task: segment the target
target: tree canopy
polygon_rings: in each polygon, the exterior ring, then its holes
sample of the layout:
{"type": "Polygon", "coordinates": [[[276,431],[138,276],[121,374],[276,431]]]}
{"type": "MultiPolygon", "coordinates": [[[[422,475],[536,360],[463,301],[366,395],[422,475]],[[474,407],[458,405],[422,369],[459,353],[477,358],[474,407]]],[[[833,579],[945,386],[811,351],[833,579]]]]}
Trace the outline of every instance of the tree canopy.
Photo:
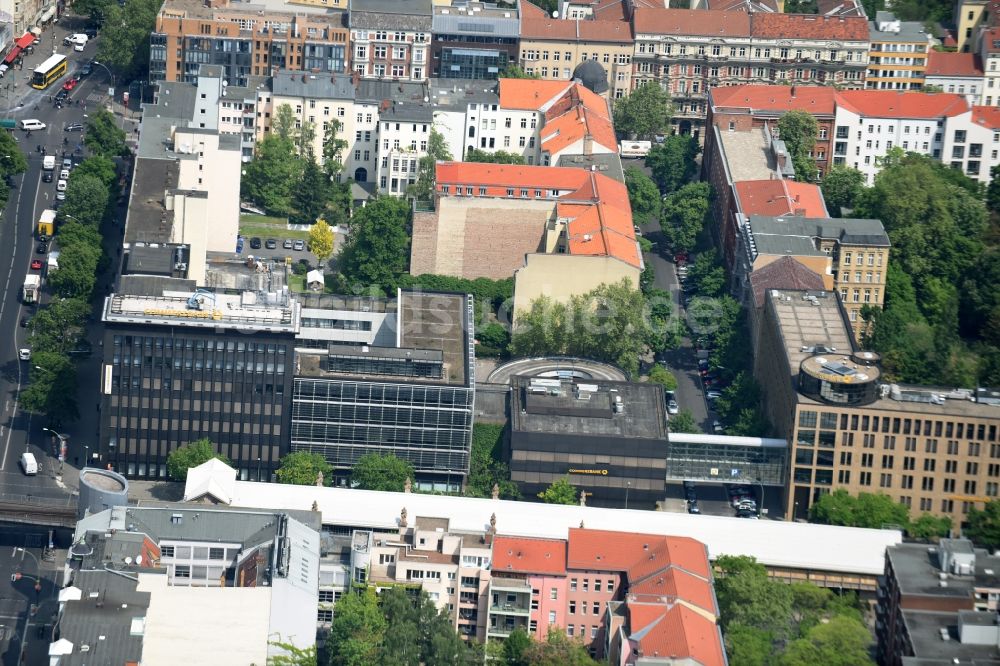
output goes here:
{"type": "Polygon", "coordinates": [[[224,456],[216,452],[213,444],[208,438],[203,438],[177,448],[168,455],[167,462],[167,469],[169,477],[176,481],[185,481],[189,468],[196,467],[214,458],[216,458],[229,465],[229,460],[224,456]]]}
{"type": "Polygon", "coordinates": [[[522,155],[512,152],[500,150],[492,152],[473,148],[467,152],[463,161],[468,162],[491,163],[521,165],[526,164],[525,159],[522,155]]]}
{"type": "Polygon", "coordinates": [[[665,137],[663,143],[654,145],[646,156],[645,164],[651,170],[652,176],[662,193],[669,194],[674,192],[692,180],[697,172],[697,165],[696,158],[700,151],[698,140],[689,135],[676,134],[665,137]]]}
{"type": "MultiPolygon", "coordinates": [[[[125,132],[119,127],[115,118],[110,112],[104,109],[99,109],[90,114],[87,124],[84,141],[89,150],[95,155],[107,158],[112,158],[124,155],[128,153],[125,141],[125,132]]],[[[106,40],[108,35],[104,35],[102,46],[106,40]]]]}
{"type": "Polygon", "coordinates": [[[477,421],[473,426],[470,471],[466,485],[466,495],[476,497],[491,497],[495,485],[499,491],[500,497],[504,499],[520,499],[520,491],[510,479],[510,470],[503,457],[504,425],[487,423],[477,421]]]}
{"type": "Polygon", "coordinates": [[[632,139],[651,140],[658,134],[665,133],[670,125],[672,106],[668,93],[658,82],[646,81],[625,97],[615,101],[613,111],[615,128],[618,133],[632,139]]]}
{"type": "Polygon", "coordinates": [[[310,250],[317,258],[320,265],[323,265],[332,254],[334,249],[334,232],[325,220],[320,219],[315,222],[309,232],[309,237],[308,246],[310,250]]]}
{"type": "Polygon", "coordinates": [[[546,503],[570,505],[577,503],[577,488],[570,483],[568,476],[557,479],[543,491],[536,495],[546,503]]]}
{"type": "MultiPolygon", "coordinates": [[[[498,78],[527,79],[541,79],[540,75],[536,73],[527,73],[525,69],[519,65],[509,63],[499,75],[498,78]]],[[[539,6],[541,6],[546,3],[539,3],[539,6]]],[[[552,0],[547,0],[550,4],[552,0]]]]}
{"type": "Polygon", "coordinates": [[[395,289],[402,274],[409,264],[409,236],[410,206],[404,199],[383,196],[378,197],[356,212],[352,220],[351,230],[340,252],[338,261],[342,277],[351,291],[377,289],[386,291],[395,289]]]}
{"type": "Polygon", "coordinates": [[[304,451],[296,451],[288,454],[281,459],[279,468],[276,472],[277,479],[281,483],[297,485],[316,485],[321,473],[324,485],[330,485],[333,475],[333,466],[326,460],[322,454],[304,451]]]}
{"type": "Polygon", "coordinates": [[[658,221],[661,203],[661,196],[656,184],[641,170],[635,167],[627,167],[624,174],[634,221],[637,224],[644,224],[658,221]]]}
{"type": "Polygon", "coordinates": [[[968,515],[968,525],[963,531],[964,535],[971,539],[979,546],[994,550],[1000,547],[1000,500],[991,500],[985,504],[983,509],[972,508],[968,515]]]}
{"type": "Polygon", "coordinates": [[[862,193],[865,182],[865,175],[856,169],[842,165],[834,165],[822,179],[821,189],[829,214],[834,217],[841,217],[841,209],[853,209],[858,198],[862,193]]]}
{"type": "Polygon", "coordinates": [[[663,233],[674,252],[688,252],[693,249],[703,229],[710,210],[710,199],[711,189],[708,183],[700,182],[685,184],[670,194],[663,200],[660,220],[663,233]]]}
{"type": "Polygon", "coordinates": [[[810,154],[814,147],[818,132],[818,124],[814,116],[806,111],[794,110],[783,113],[777,124],[780,138],[784,142],[792,161],[795,171],[795,179],[804,182],[816,182],[818,172],[816,164],[810,154]]]}
{"type": "MultiPolygon", "coordinates": [[[[115,72],[120,83],[137,78],[148,72],[150,49],[150,36],[155,25],[156,16],[162,3],[157,0],[130,0],[124,4],[110,0],[89,0],[92,4],[89,8],[91,15],[97,15],[102,20],[102,29],[97,52],[97,60],[115,72]]],[[[83,13],[84,10],[74,6],[74,10],[83,13]]]]}
{"type": "Polygon", "coordinates": [[[361,489],[370,490],[402,492],[405,488],[406,480],[414,481],[414,469],[412,464],[392,454],[384,454],[371,453],[363,456],[353,465],[351,472],[351,481],[353,486],[361,489]]]}
{"type": "Polygon", "coordinates": [[[416,182],[408,188],[406,195],[418,201],[428,201],[432,199],[436,172],[436,162],[441,161],[451,161],[453,157],[446,140],[442,134],[432,127],[430,132],[426,154],[418,161],[418,173],[416,182]]]}
{"type": "Polygon", "coordinates": [[[28,377],[28,385],[20,392],[20,404],[23,409],[29,412],[46,414],[52,424],[56,425],[77,419],[79,415],[76,398],[77,392],[77,380],[76,369],[71,359],[65,354],[54,351],[35,350],[32,354],[28,377]]]}
{"type": "Polygon", "coordinates": [[[696,422],[690,409],[683,409],[677,414],[669,417],[668,426],[669,432],[682,433],[689,433],[694,434],[702,432],[696,422]]]}

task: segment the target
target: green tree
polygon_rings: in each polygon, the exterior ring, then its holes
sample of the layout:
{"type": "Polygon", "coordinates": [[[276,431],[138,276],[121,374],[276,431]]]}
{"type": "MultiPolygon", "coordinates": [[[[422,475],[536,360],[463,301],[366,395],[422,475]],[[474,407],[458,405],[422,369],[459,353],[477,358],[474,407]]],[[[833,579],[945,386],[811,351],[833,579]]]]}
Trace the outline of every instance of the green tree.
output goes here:
{"type": "Polygon", "coordinates": [[[392,454],[384,454],[371,453],[363,456],[353,465],[351,472],[351,482],[354,487],[366,490],[403,492],[407,479],[414,480],[414,469],[411,463],[392,454]]]}
{"type": "Polygon", "coordinates": [[[419,160],[417,181],[407,189],[407,196],[419,201],[430,201],[433,197],[434,185],[436,173],[436,162],[441,161],[449,161],[453,159],[446,140],[442,134],[432,127],[428,141],[426,155],[419,160]]]}
{"type": "Polygon", "coordinates": [[[13,176],[23,173],[27,170],[27,161],[20,147],[10,132],[5,131],[0,133],[0,176],[6,177],[13,176]]]}
{"type": "Polygon", "coordinates": [[[980,546],[992,550],[997,549],[1000,545],[1000,501],[996,500],[987,501],[982,510],[973,507],[968,514],[968,525],[963,531],[964,535],[980,546]]]}
{"type": "Polygon", "coordinates": [[[700,151],[700,147],[697,140],[691,136],[678,134],[665,137],[663,143],[654,145],[646,157],[645,164],[651,170],[652,176],[661,191],[666,194],[672,193],[691,181],[697,173],[697,165],[696,158],[700,151]]]}
{"type": "Polygon", "coordinates": [[[386,625],[378,663],[397,666],[420,666],[422,640],[419,604],[401,587],[390,587],[381,592],[378,599],[381,612],[385,619],[386,625]]]}
{"type": "Polygon", "coordinates": [[[629,95],[615,101],[613,111],[615,129],[621,135],[631,139],[651,140],[658,134],[662,134],[669,128],[672,112],[671,100],[665,89],[658,82],[648,81],[631,91],[629,95]]]}
{"type": "Polygon", "coordinates": [[[668,431],[676,433],[685,433],[696,434],[702,432],[696,423],[692,413],[689,409],[683,409],[677,414],[670,417],[668,423],[668,431]]]}
{"type": "Polygon", "coordinates": [[[272,131],[257,143],[254,159],[245,165],[241,185],[243,197],[262,207],[271,215],[284,216],[291,212],[293,202],[292,187],[301,180],[302,162],[296,154],[294,141],[272,131]]]}
{"type": "Polygon", "coordinates": [[[167,471],[171,479],[175,481],[185,481],[189,469],[201,465],[214,457],[229,465],[229,460],[224,456],[216,452],[214,444],[208,438],[203,438],[182,446],[169,453],[167,460],[167,471]]]}
{"type": "Polygon", "coordinates": [[[79,415],[76,399],[77,380],[76,369],[71,359],[64,354],[53,351],[40,351],[32,354],[29,372],[29,384],[19,395],[21,407],[26,411],[38,414],[46,414],[51,423],[60,424],[77,419],[79,415]]]}
{"type": "Polygon", "coordinates": [[[501,150],[492,152],[473,148],[467,152],[463,161],[468,162],[521,165],[525,164],[525,158],[521,155],[516,153],[501,150]]]}
{"type": "Polygon", "coordinates": [[[497,322],[490,322],[478,328],[476,335],[476,353],[477,357],[489,356],[504,357],[509,356],[510,336],[510,332],[507,327],[497,322]]]}
{"type": "Polygon", "coordinates": [[[317,647],[314,645],[304,648],[298,647],[291,643],[278,641],[273,641],[269,644],[282,650],[286,653],[284,654],[269,656],[267,660],[267,666],[317,666],[317,647]]]}
{"type": "Polygon", "coordinates": [[[125,142],[125,133],[116,123],[115,117],[105,109],[100,109],[90,114],[87,124],[84,141],[88,149],[95,155],[107,158],[112,158],[126,155],[128,151],[125,142]]]}
{"type": "Polygon", "coordinates": [[[327,642],[330,666],[369,666],[377,663],[386,632],[387,623],[383,614],[379,608],[374,589],[370,588],[346,594],[338,601],[327,642]]]}
{"type": "Polygon", "coordinates": [[[826,666],[864,666],[875,663],[870,656],[872,637],[865,625],[848,617],[834,616],[826,622],[812,627],[804,637],[790,643],[780,661],[781,666],[813,666],[820,663],[826,666]]]}
{"type": "Polygon", "coordinates": [[[737,625],[753,628],[778,638],[786,637],[790,631],[789,622],[792,615],[793,592],[787,584],[773,581],[768,577],[766,569],[753,558],[746,556],[720,556],[716,561],[716,567],[723,573],[716,581],[716,593],[720,610],[720,619],[724,630],[737,625]]]}
{"type": "Polygon", "coordinates": [[[841,209],[853,209],[854,205],[864,188],[865,182],[865,175],[856,169],[842,165],[834,165],[822,179],[821,184],[821,189],[828,210],[832,217],[841,217],[841,209]]]}
{"type": "Polygon", "coordinates": [[[868,528],[882,528],[887,525],[897,525],[904,528],[909,522],[908,508],[882,493],[859,493],[857,497],[850,496],[845,489],[838,489],[830,493],[825,494],[810,507],[810,517],[812,521],[826,524],[868,528]]]}
{"type": "Polygon", "coordinates": [[[515,484],[511,481],[509,468],[503,457],[504,426],[499,424],[476,422],[473,426],[472,443],[470,461],[470,471],[467,481],[465,495],[475,497],[491,497],[494,486],[497,486],[502,499],[520,499],[520,492],[515,484]]]}
{"type": "Polygon", "coordinates": [[[987,187],[986,196],[986,204],[989,211],[994,214],[1000,214],[1000,164],[991,168],[990,175],[991,179],[987,187]]]}
{"type": "Polygon", "coordinates": [[[292,204],[293,210],[290,216],[290,221],[295,224],[313,224],[322,217],[327,206],[330,187],[329,180],[311,155],[302,161],[301,177],[298,186],[292,194],[292,204]]]}
{"type": "Polygon", "coordinates": [[[334,233],[325,220],[320,219],[314,223],[309,233],[309,237],[308,246],[310,250],[317,258],[320,265],[324,264],[328,258],[332,255],[334,247],[334,233]]]}
{"type": "Polygon", "coordinates": [[[101,8],[104,19],[97,54],[97,60],[117,73],[117,81],[125,81],[134,79],[148,71],[149,55],[149,41],[161,3],[157,0],[130,0],[125,3],[109,2],[101,8]]]}
{"type": "Polygon", "coordinates": [[[394,290],[401,275],[406,269],[409,262],[409,235],[407,230],[410,217],[410,206],[405,200],[393,197],[378,197],[356,212],[352,220],[351,231],[344,244],[339,255],[339,265],[342,276],[349,286],[358,285],[364,288],[378,287],[385,290],[394,290]]]}
{"type": "Polygon", "coordinates": [[[78,244],[61,247],[59,258],[59,268],[49,273],[49,284],[53,291],[63,297],[89,299],[95,286],[97,269],[101,256],[101,248],[78,244]]]}
{"type": "Polygon", "coordinates": [[[594,661],[589,655],[586,648],[581,640],[568,637],[559,627],[550,626],[545,640],[533,640],[523,652],[523,658],[532,666],[598,666],[598,662],[594,661]]]}
{"type": "Polygon", "coordinates": [[[669,194],[663,201],[661,216],[661,228],[671,248],[677,252],[689,252],[695,245],[698,237],[702,232],[710,207],[711,187],[706,183],[690,183],[669,194]]]}
{"type": "Polygon", "coordinates": [[[652,367],[649,372],[649,382],[661,385],[666,390],[675,391],[677,387],[677,381],[676,377],[662,366],[658,364],[652,367]]]}
{"type": "Polygon", "coordinates": [[[30,321],[29,328],[31,349],[36,353],[40,351],[48,351],[65,354],[74,349],[84,334],[84,326],[90,311],[89,303],[79,298],[64,298],[56,297],[44,308],[40,308],[30,321]]]}
{"type": "Polygon", "coordinates": [[[71,176],[67,186],[65,200],[59,211],[60,216],[67,218],[73,218],[81,222],[96,225],[100,222],[103,217],[108,204],[109,194],[108,189],[98,177],[87,175],[77,177],[71,176]]]}
{"type": "Polygon", "coordinates": [[[108,9],[113,4],[111,0],[76,0],[73,4],[73,9],[74,13],[82,16],[88,16],[93,23],[102,24],[108,9]]]}
{"type": "Polygon", "coordinates": [[[804,182],[813,182],[817,179],[818,171],[815,161],[808,154],[813,150],[818,133],[818,124],[814,116],[805,111],[793,110],[785,113],[780,117],[777,124],[780,138],[784,143],[792,160],[795,171],[795,179],[804,182]]]}
{"type": "Polygon", "coordinates": [[[525,79],[541,79],[540,75],[536,73],[528,74],[521,65],[513,64],[509,64],[499,73],[498,78],[525,79]]]}
{"type": "Polygon", "coordinates": [[[915,539],[930,540],[949,536],[952,528],[952,521],[950,517],[944,516],[938,516],[928,513],[924,513],[910,522],[906,530],[910,537],[915,539]]]}
{"type": "Polygon", "coordinates": [[[319,475],[322,474],[324,485],[330,485],[333,474],[333,466],[326,460],[322,454],[304,451],[296,451],[288,454],[281,459],[279,468],[276,472],[279,483],[298,485],[316,485],[319,475]]]}
{"type": "Polygon", "coordinates": [[[628,167],[625,171],[625,182],[628,190],[629,198],[634,220],[638,224],[644,224],[658,221],[661,203],[661,197],[656,185],[644,172],[635,167],[628,167]]]}
{"type": "Polygon", "coordinates": [[[348,148],[348,142],[338,136],[343,127],[341,122],[335,119],[327,121],[322,144],[323,171],[331,183],[343,167],[342,160],[344,151],[348,148]]]}
{"type": "Polygon", "coordinates": [[[725,647],[729,658],[728,661],[731,666],[771,666],[774,662],[774,641],[771,635],[759,629],[737,624],[730,627],[724,634],[725,647]]]}
{"type": "Polygon", "coordinates": [[[526,656],[532,644],[532,639],[523,627],[519,627],[512,632],[508,636],[502,643],[502,660],[505,666],[530,666],[526,656]]]}
{"type": "Polygon", "coordinates": [[[545,490],[536,495],[546,503],[569,505],[577,504],[577,488],[570,483],[568,475],[555,481],[545,490]]]}
{"type": "Polygon", "coordinates": [[[95,177],[102,182],[105,187],[109,190],[115,183],[117,179],[115,164],[111,158],[101,155],[92,155],[81,162],[71,171],[70,178],[70,184],[76,179],[80,179],[86,177],[95,177]]]}

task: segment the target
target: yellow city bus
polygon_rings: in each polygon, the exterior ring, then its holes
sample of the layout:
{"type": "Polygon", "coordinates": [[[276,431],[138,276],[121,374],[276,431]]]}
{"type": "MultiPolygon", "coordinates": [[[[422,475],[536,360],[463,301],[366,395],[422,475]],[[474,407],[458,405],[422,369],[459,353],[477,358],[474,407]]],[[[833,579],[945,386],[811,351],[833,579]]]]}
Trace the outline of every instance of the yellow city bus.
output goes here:
{"type": "Polygon", "coordinates": [[[46,88],[67,73],[67,60],[65,55],[55,54],[46,60],[34,70],[31,82],[31,86],[41,90],[46,88]]]}

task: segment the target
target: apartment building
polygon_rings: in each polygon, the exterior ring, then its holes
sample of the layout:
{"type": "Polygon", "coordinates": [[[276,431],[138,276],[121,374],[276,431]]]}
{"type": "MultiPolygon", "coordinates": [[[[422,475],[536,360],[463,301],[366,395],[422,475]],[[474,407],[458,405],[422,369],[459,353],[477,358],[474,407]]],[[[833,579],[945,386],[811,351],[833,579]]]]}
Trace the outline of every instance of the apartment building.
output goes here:
{"type": "Polygon", "coordinates": [[[749,292],[752,272],[784,257],[791,257],[823,278],[824,288],[839,294],[855,340],[860,342],[865,324],[861,312],[864,306],[881,308],[884,301],[890,242],[880,220],[812,217],[793,215],[773,217],[750,214],[740,228],[738,239],[737,262],[734,267],[735,278],[742,289],[749,292]]]}
{"type": "Polygon", "coordinates": [[[1000,595],[1000,582],[995,573],[1000,565],[1000,558],[984,549],[975,548],[966,538],[941,539],[936,548],[916,543],[895,545],[887,548],[885,570],[879,587],[875,621],[878,662],[887,666],[899,666],[910,663],[957,663],[998,664],[997,646],[1000,641],[1000,627],[997,622],[997,599],[1000,595]]]}
{"type": "Polygon", "coordinates": [[[96,654],[106,663],[205,663],[237,666],[287,656],[289,651],[273,642],[274,635],[297,649],[307,649],[316,643],[320,549],[319,514],[304,511],[277,512],[170,504],[158,507],[116,506],[80,519],[73,534],[74,556],[65,562],[65,585],[59,590],[57,630],[48,651],[51,665],[92,664],[96,654]]]}
{"type": "Polygon", "coordinates": [[[677,131],[703,137],[709,91],[724,81],[727,85],[748,84],[790,83],[793,87],[804,84],[831,84],[851,88],[863,87],[868,60],[869,40],[867,21],[858,17],[834,17],[713,10],[685,10],[636,7],[633,14],[635,49],[633,56],[633,88],[651,79],[665,85],[675,101],[674,127],[677,131]]]}
{"type": "Polygon", "coordinates": [[[225,1],[209,4],[187,0],[167,0],[159,10],[150,40],[150,80],[195,82],[202,64],[220,65],[228,83],[247,87],[250,76],[267,76],[278,70],[287,69],[327,74],[345,72],[350,51],[346,12],[327,6],[302,4],[294,5],[274,0],[251,4],[225,1]]]}
{"type": "Polygon", "coordinates": [[[981,506],[1000,492],[996,478],[1000,471],[1000,395],[994,392],[904,386],[884,383],[875,353],[855,350],[845,310],[835,295],[829,292],[773,291],[767,292],[755,358],[770,360],[757,366],[755,373],[762,387],[767,415],[776,432],[789,440],[792,450],[786,514],[799,519],[807,517],[809,508],[823,493],[842,488],[853,494],[864,491],[884,493],[918,513],[925,512],[951,517],[955,525],[961,525],[972,506],[981,506]]]}
{"type": "Polygon", "coordinates": [[[978,54],[957,52],[956,53],[932,50],[928,55],[927,68],[925,72],[925,86],[934,86],[944,92],[964,96],[969,106],[980,105],[994,106],[994,100],[1000,99],[1000,90],[987,96],[985,78],[981,61],[978,54]]]}
{"type": "Polygon", "coordinates": [[[613,100],[626,95],[631,88],[633,41],[633,31],[628,17],[626,3],[613,0],[600,0],[591,4],[583,3],[579,6],[567,2],[567,16],[559,17],[550,16],[543,10],[528,2],[521,2],[520,63],[529,74],[536,74],[544,80],[559,81],[570,81],[576,78],[574,71],[579,64],[592,61],[598,63],[606,74],[606,86],[600,93],[608,92],[613,100]]]}
{"type": "Polygon", "coordinates": [[[390,0],[352,0],[349,22],[353,49],[351,61],[352,69],[364,78],[423,81],[429,76],[432,21],[432,0],[412,0],[406,3],[401,3],[390,0]]]}
{"type": "Polygon", "coordinates": [[[489,592],[489,622],[486,633],[490,639],[503,639],[520,627],[536,636],[546,636],[550,628],[568,630],[568,582],[566,564],[567,542],[563,539],[529,538],[499,535],[493,541],[493,564],[489,592]]]}
{"type": "Polygon", "coordinates": [[[432,29],[432,60],[431,71],[433,76],[448,79],[496,80],[509,64],[517,62],[520,21],[518,6],[514,3],[452,0],[435,4],[433,8],[432,29]]]}
{"type": "Polygon", "coordinates": [[[985,77],[985,95],[987,99],[992,98],[996,105],[1000,107],[1000,28],[992,27],[983,30],[978,51],[985,77]]]}
{"type": "Polygon", "coordinates": [[[993,4],[988,0],[960,0],[955,7],[954,23],[956,27],[956,38],[958,51],[965,53],[975,52],[979,30],[990,25],[995,18],[989,14],[993,4]]]}
{"type": "Polygon", "coordinates": [[[889,90],[919,90],[923,85],[928,56],[933,39],[922,23],[914,21],[902,21],[889,11],[878,11],[874,20],[869,25],[871,48],[869,53],[866,89],[889,90]]]}

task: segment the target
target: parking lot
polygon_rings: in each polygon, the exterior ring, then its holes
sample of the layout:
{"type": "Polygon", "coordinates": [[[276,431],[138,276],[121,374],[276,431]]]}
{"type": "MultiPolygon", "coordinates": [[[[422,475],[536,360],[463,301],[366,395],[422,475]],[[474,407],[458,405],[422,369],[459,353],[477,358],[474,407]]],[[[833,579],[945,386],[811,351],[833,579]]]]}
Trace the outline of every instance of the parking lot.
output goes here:
{"type": "MultiPolygon", "coordinates": [[[[705,515],[733,517],[737,514],[730,502],[730,497],[727,488],[728,484],[699,481],[694,483],[694,493],[697,499],[697,505],[700,513],[705,515]]],[[[779,488],[763,487],[763,505],[761,505],[761,486],[755,485],[748,488],[748,494],[757,504],[760,509],[760,519],[783,519],[782,492],[779,488]]],[[[685,497],[685,488],[681,482],[668,482],[665,501],[661,505],[662,510],[670,512],[688,512],[688,503],[685,497]]]]}

